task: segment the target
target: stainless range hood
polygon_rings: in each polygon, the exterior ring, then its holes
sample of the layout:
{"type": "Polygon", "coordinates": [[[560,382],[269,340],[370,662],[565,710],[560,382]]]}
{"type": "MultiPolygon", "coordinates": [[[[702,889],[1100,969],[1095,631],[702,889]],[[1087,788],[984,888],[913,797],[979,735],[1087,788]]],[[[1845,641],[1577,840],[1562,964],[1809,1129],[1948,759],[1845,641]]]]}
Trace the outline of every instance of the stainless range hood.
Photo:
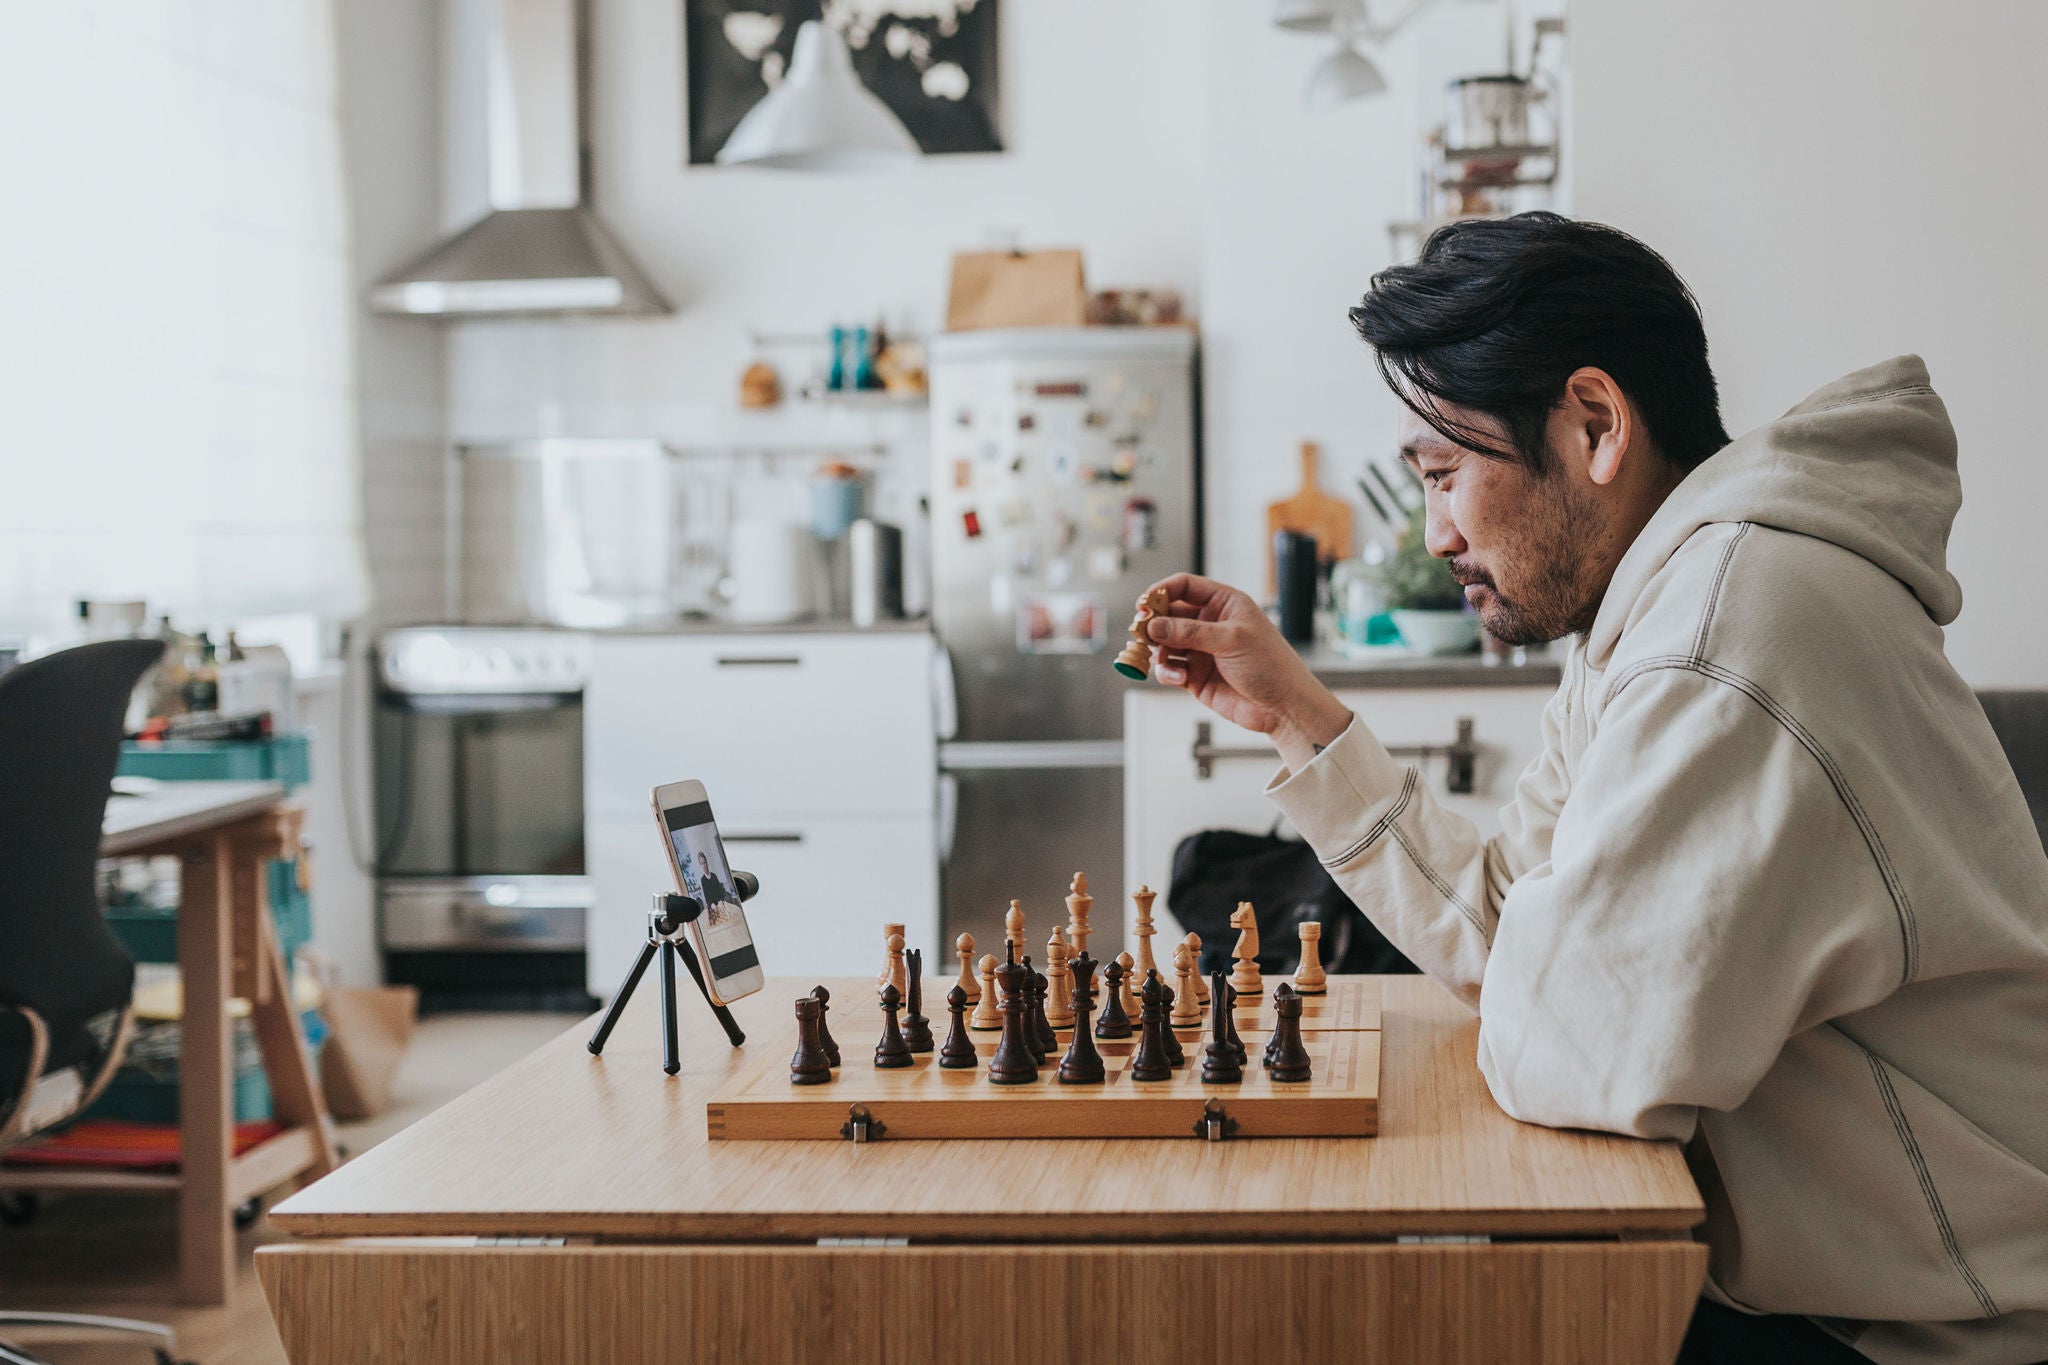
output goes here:
{"type": "Polygon", "coordinates": [[[588,157],[581,133],[582,0],[482,0],[479,7],[485,19],[489,213],[370,288],[367,303],[378,313],[444,317],[584,314],[617,315],[668,313],[671,307],[625,253],[587,204],[588,157]]]}

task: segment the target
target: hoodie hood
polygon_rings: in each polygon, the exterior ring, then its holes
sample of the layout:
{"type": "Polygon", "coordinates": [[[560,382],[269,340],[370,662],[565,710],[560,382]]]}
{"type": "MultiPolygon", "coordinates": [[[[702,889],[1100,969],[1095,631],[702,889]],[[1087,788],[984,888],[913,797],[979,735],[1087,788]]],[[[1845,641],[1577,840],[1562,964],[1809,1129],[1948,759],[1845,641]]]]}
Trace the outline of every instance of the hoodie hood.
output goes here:
{"type": "Polygon", "coordinates": [[[1855,372],[1824,387],[1774,421],[1739,437],[1687,475],[1624,554],[1586,641],[1589,663],[1603,668],[1637,600],[1674,553],[1703,525],[1747,522],[1825,540],[1872,562],[1910,589],[1934,622],[1946,626],[1961,609],[1961,587],[1946,566],[1946,545],[1961,499],[1954,428],[1920,358],[1908,354],[1855,372]]]}

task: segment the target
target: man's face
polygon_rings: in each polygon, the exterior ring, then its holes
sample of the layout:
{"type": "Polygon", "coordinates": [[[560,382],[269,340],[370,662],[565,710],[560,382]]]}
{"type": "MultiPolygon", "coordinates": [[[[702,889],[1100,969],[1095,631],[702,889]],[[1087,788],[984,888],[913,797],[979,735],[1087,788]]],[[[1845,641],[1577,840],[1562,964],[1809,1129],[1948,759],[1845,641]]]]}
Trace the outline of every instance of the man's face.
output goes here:
{"type": "MultiPolygon", "coordinates": [[[[1508,644],[1533,644],[1589,629],[1600,602],[1609,568],[1595,549],[1601,537],[1601,518],[1590,488],[1554,450],[1547,475],[1536,475],[1519,463],[1483,456],[1453,443],[1404,406],[1400,434],[1402,456],[1424,481],[1427,509],[1426,544],[1431,553],[1446,560],[1489,633],[1508,644]]],[[[1444,405],[1443,412],[1454,421],[1506,436],[1497,421],[1470,410],[1444,405]]]]}
{"type": "Polygon", "coordinates": [[[696,856],[701,870],[708,873],[709,869],[708,864],[708,856],[701,852],[696,856]]]}

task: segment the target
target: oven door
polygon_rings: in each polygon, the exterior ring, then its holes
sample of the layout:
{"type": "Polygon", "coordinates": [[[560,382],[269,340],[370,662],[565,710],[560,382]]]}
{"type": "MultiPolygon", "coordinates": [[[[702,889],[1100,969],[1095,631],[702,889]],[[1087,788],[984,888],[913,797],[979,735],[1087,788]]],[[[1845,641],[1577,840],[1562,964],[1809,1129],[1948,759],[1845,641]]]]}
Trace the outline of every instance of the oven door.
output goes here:
{"type": "Polygon", "coordinates": [[[585,873],[583,833],[583,730],[581,694],[494,696],[415,695],[387,692],[379,698],[375,733],[377,868],[383,878],[570,877],[585,873]]]}

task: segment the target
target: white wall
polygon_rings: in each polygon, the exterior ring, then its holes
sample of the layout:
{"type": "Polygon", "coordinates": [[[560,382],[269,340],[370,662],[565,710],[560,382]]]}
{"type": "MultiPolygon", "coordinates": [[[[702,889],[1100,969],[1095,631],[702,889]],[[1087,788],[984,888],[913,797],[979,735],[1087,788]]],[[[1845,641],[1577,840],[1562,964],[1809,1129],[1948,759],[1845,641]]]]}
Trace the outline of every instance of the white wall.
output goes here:
{"type": "Polygon", "coordinates": [[[318,605],[340,614],[363,598],[356,469],[347,236],[332,32],[328,4],[165,3],[81,2],[7,5],[0,12],[0,176],[9,194],[0,243],[9,272],[0,322],[0,465],[0,632],[41,633],[55,625],[67,598],[137,597],[197,620],[318,605]]]}
{"type": "Polygon", "coordinates": [[[1669,258],[1700,296],[1730,430],[1738,433],[1771,418],[1832,377],[1903,351],[1922,354],[1958,428],[1965,501],[1950,543],[1951,565],[1965,588],[1964,614],[1948,633],[1950,658],[1975,686],[2048,685],[2048,636],[2037,560],[2048,493],[2043,381],[2047,368],[2048,114],[2039,73],[2048,44],[2048,7],[2031,0],[1982,0],[1934,7],[1919,0],[1730,0],[1710,6],[1643,4],[1638,0],[1575,0],[1572,9],[1577,127],[1576,210],[1634,232],[1669,258]]]}

